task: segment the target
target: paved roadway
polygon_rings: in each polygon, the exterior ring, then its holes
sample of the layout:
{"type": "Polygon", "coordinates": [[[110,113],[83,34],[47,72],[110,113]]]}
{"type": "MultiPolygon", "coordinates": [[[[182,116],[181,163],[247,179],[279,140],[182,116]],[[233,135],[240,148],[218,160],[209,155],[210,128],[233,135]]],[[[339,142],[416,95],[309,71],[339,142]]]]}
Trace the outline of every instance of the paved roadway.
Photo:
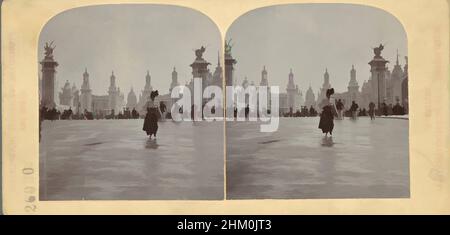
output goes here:
{"type": "Polygon", "coordinates": [[[171,121],[160,122],[156,141],[148,139],[142,130],[143,120],[77,120],[44,121],[42,128],[42,141],[40,145],[40,200],[92,200],[109,199],[113,200],[166,199],[223,199],[224,183],[223,126],[223,122],[208,123],[204,122],[193,124],[189,122],[175,123],[171,121]]]}
{"type": "Polygon", "coordinates": [[[409,165],[408,142],[408,121],[399,119],[377,119],[372,121],[368,118],[361,117],[357,121],[347,120],[335,121],[335,127],[332,139],[323,139],[323,135],[318,127],[319,118],[303,118],[289,119],[283,118],[280,122],[279,132],[271,133],[259,133],[259,123],[227,122],[227,199],[306,198],[386,198],[409,197],[409,165]]]}

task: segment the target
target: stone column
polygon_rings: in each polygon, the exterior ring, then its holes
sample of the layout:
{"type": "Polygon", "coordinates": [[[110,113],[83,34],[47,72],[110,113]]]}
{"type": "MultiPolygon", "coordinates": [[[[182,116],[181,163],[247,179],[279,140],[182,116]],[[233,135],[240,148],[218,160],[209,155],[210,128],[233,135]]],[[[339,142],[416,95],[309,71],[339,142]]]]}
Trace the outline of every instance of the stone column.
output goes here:
{"type": "Polygon", "coordinates": [[[375,56],[373,58],[369,63],[371,67],[372,81],[372,94],[371,98],[373,102],[378,104],[378,110],[386,97],[386,86],[385,81],[386,69],[387,71],[386,65],[389,61],[385,60],[381,55],[381,51],[385,48],[381,43],[379,47],[374,48],[374,52],[375,56]]]}
{"type": "Polygon", "coordinates": [[[56,68],[59,64],[54,60],[53,55],[53,51],[54,47],[52,47],[52,43],[46,43],[45,48],[45,57],[40,63],[42,67],[42,90],[41,105],[48,107],[54,107],[56,104],[54,100],[55,88],[55,78],[56,68]]]}

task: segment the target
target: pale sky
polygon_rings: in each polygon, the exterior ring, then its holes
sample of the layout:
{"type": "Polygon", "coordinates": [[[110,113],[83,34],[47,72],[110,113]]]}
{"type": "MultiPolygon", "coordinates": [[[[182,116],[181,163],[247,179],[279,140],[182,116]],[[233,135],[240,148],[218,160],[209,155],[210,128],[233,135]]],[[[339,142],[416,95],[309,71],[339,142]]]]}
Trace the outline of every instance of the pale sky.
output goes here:
{"type": "Polygon", "coordinates": [[[192,78],[190,65],[195,59],[194,49],[206,46],[206,50],[203,57],[211,63],[210,70],[214,71],[217,61],[217,54],[222,44],[219,31],[214,23],[202,13],[186,8],[172,6],[154,5],[104,5],[78,8],[66,11],[52,18],[45,26],[40,34],[39,45],[39,60],[44,59],[43,48],[46,41],[54,41],[55,46],[54,57],[58,64],[56,78],[59,86],[58,90],[63,86],[66,80],[80,88],[82,81],[82,75],[86,66],[90,75],[90,83],[93,94],[100,95],[107,94],[112,69],[116,77],[116,83],[126,97],[132,85],[137,96],[143,88],[145,83],[145,76],[148,69],[152,78],[152,86],[163,94],[167,93],[171,82],[171,73],[175,65],[181,85],[192,78]]]}
{"type": "Polygon", "coordinates": [[[376,47],[381,43],[386,44],[381,55],[392,63],[388,64],[391,71],[395,62],[397,48],[400,55],[400,64],[404,65],[404,57],[407,53],[407,42],[406,35],[401,24],[391,15],[385,11],[369,7],[346,4],[296,4],[262,8],[247,13],[235,21],[227,33],[227,39],[231,38],[234,43],[232,50],[233,57],[238,61],[235,67],[235,76],[240,84],[245,76],[256,84],[260,83],[262,66],[266,65],[268,73],[269,84],[281,86],[281,91],[285,92],[290,67],[293,71],[295,82],[300,88],[304,95],[310,83],[315,94],[322,85],[325,68],[327,68],[330,75],[330,82],[337,92],[346,91],[350,75],[351,67],[354,63],[360,88],[364,80],[368,80],[370,73],[370,67],[368,63],[373,57],[372,47],[376,47]]]}
{"type": "MultiPolygon", "coordinates": [[[[55,41],[54,57],[59,64],[56,77],[60,88],[68,80],[79,88],[82,81],[82,74],[86,66],[90,75],[90,84],[94,94],[99,95],[106,94],[109,84],[109,78],[113,69],[116,77],[116,83],[126,96],[132,86],[138,96],[145,83],[146,70],[149,70],[152,78],[152,86],[162,94],[167,93],[171,80],[171,73],[174,65],[178,72],[179,82],[183,84],[192,78],[190,65],[195,58],[194,49],[206,46],[204,58],[213,64],[208,68],[213,72],[217,62],[217,54],[222,44],[219,31],[211,20],[201,13],[187,8],[158,5],[104,5],[72,9],[55,16],[46,24],[41,33],[39,41],[39,60],[43,59],[43,47],[46,41],[55,41]]],[[[372,48],[382,43],[386,44],[381,56],[392,62],[388,65],[391,70],[395,62],[397,48],[400,55],[400,63],[404,66],[404,57],[407,53],[406,35],[400,23],[389,13],[375,8],[346,4],[298,4],[268,7],[251,11],[237,19],[227,32],[227,39],[232,38],[234,44],[232,53],[237,62],[235,66],[235,77],[240,84],[245,76],[259,85],[262,67],[266,65],[270,85],[280,85],[283,92],[287,84],[289,69],[293,70],[295,80],[304,94],[310,83],[316,94],[323,82],[323,72],[328,68],[331,83],[337,92],[345,91],[349,80],[351,65],[355,65],[359,85],[369,78],[370,70],[368,63],[373,57],[372,48]]]]}

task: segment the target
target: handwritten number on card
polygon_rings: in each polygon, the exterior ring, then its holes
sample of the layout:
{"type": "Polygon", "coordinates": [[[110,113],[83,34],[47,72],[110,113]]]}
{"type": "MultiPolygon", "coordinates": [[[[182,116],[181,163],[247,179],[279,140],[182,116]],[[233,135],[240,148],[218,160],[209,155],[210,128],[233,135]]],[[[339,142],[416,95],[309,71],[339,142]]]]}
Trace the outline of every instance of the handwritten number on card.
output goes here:
{"type": "MultiPolygon", "coordinates": [[[[27,186],[24,188],[25,198],[24,200],[26,204],[24,208],[25,210],[25,212],[29,213],[36,212],[37,208],[38,207],[34,204],[36,201],[36,197],[35,193],[36,193],[35,187],[31,186],[27,186]]],[[[26,177],[32,177],[34,173],[34,169],[32,168],[24,168],[23,167],[22,172],[26,177]]]]}

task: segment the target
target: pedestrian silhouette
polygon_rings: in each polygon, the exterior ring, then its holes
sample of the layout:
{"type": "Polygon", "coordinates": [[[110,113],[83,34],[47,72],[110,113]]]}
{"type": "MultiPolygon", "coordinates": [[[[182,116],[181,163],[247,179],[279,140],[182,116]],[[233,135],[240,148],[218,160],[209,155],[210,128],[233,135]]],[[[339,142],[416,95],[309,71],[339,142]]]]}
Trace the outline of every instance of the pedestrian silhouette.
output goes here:
{"type": "Polygon", "coordinates": [[[159,95],[158,90],[151,92],[149,101],[145,104],[145,107],[147,111],[144,122],[143,130],[146,132],[150,139],[151,139],[153,134],[156,139],[156,136],[158,128],[158,122],[157,124],[159,113],[158,108],[154,103],[154,99],[159,95]]]}
{"type": "Polygon", "coordinates": [[[334,94],[334,90],[332,87],[331,89],[327,89],[326,94],[326,98],[323,99],[319,105],[320,108],[322,108],[322,112],[320,116],[319,127],[325,135],[325,138],[329,132],[331,136],[334,126],[333,120],[334,116],[332,110],[334,106],[333,105],[330,101],[330,96],[334,94]]]}

